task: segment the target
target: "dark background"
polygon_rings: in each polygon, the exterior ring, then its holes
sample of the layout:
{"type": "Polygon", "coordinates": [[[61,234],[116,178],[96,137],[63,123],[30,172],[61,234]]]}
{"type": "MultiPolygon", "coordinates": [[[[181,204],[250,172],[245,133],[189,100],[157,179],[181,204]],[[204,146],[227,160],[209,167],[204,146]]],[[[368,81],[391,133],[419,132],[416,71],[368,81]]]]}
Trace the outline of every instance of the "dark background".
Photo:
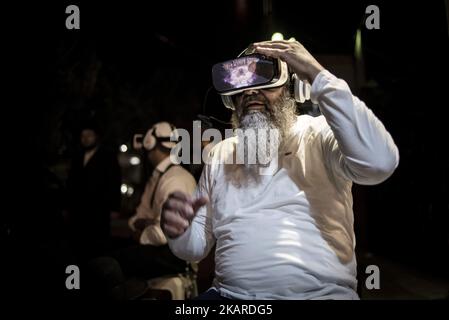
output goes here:
{"type": "MultiPolygon", "coordinates": [[[[356,30],[361,27],[366,79],[365,84],[352,87],[383,122],[392,135],[400,150],[400,165],[391,178],[381,185],[369,187],[355,186],[355,218],[359,252],[367,255],[360,257],[386,259],[434,279],[449,279],[449,228],[447,132],[447,75],[448,39],[447,8],[444,1],[408,2],[381,2],[267,1],[208,1],[206,2],[138,1],[96,2],[82,1],[41,4],[20,3],[3,8],[3,60],[5,80],[2,108],[3,155],[6,193],[2,211],[2,239],[8,250],[3,251],[7,269],[5,279],[19,279],[32,270],[36,270],[35,280],[41,284],[52,283],[47,290],[60,289],[61,272],[56,253],[50,258],[39,250],[58,236],[56,222],[61,199],[58,191],[65,183],[58,170],[75,149],[76,130],[86,116],[96,116],[103,129],[105,143],[116,149],[122,143],[130,143],[133,134],[160,120],[168,120],[189,130],[200,112],[228,121],[231,116],[212,91],[205,100],[205,93],[211,85],[210,71],[213,64],[237,56],[250,42],[268,40],[275,31],[282,32],[286,38],[295,37],[313,54],[353,57],[356,30]],[[78,4],[81,14],[81,30],[65,29],[65,7],[70,4],[78,4]],[[368,30],[364,27],[365,9],[371,3],[380,7],[380,30],[368,30]]],[[[323,65],[331,70],[333,65],[323,65]]]]}

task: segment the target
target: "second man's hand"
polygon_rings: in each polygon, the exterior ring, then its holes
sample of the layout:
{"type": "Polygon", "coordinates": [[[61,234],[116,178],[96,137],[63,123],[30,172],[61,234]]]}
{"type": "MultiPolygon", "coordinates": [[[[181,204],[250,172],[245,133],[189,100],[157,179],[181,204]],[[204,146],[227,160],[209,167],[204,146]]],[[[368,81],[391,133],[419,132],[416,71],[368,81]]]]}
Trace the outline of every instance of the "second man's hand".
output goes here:
{"type": "Polygon", "coordinates": [[[176,238],[183,234],[190,225],[191,222],[198,210],[200,208],[209,202],[209,199],[205,196],[194,198],[183,192],[173,192],[163,204],[161,216],[161,227],[165,234],[170,238],[176,238]]]}

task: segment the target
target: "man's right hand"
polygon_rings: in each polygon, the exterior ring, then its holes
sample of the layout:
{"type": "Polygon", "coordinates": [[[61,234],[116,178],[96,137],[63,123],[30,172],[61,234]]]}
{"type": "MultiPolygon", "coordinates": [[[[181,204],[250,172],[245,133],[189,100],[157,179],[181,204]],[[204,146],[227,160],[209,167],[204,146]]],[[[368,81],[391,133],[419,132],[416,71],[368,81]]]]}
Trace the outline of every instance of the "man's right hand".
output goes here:
{"type": "Polygon", "coordinates": [[[171,194],[170,195],[163,205],[161,216],[161,227],[165,234],[170,238],[176,238],[183,234],[189,226],[191,222],[198,210],[200,208],[209,202],[208,196],[202,196],[198,198],[194,198],[185,193],[177,191],[171,194]]]}

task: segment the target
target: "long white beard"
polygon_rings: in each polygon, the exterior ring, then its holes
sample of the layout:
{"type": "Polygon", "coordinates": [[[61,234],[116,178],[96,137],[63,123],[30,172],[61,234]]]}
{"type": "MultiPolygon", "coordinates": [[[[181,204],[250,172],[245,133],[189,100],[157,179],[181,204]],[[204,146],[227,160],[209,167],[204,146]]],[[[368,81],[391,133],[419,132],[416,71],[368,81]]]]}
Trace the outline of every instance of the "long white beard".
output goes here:
{"type": "Polygon", "coordinates": [[[236,130],[239,146],[243,142],[244,165],[248,168],[252,168],[255,166],[268,166],[277,155],[281,140],[281,136],[278,129],[265,113],[259,112],[254,112],[245,115],[241,121],[240,128],[236,130]]]}
{"type": "Polygon", "coordinates": [[[260,183],[262,176],[274,174],[273,163],[277,169],[278,157],[278,153],[282,150],[285,139],[288,135],[289,131],[296,120],[296,102],[285,94],[268,110],[260,112],[253,112],[242,114],[242,110],[233,112],[232,120],[238,141],[236,147],[236,163],[225,166],[226,175],[230,182],[238,187],[252,183],[260,183]],[[247,138],[253,136],[252,140],[247,138]]]}

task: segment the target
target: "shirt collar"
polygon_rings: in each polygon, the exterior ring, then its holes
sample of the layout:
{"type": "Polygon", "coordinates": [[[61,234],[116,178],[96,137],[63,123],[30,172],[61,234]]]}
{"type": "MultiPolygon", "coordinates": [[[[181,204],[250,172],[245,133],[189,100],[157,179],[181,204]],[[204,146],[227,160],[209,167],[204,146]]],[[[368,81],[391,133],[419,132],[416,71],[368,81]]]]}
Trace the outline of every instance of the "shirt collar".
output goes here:
{"type": "Polygon", "coordinates": [[[155,170],[156,170],[161,173],[165,172],[167,169],[172,163],[170,159],[170,156],[168,156],[157,165],[155,170]]]}

